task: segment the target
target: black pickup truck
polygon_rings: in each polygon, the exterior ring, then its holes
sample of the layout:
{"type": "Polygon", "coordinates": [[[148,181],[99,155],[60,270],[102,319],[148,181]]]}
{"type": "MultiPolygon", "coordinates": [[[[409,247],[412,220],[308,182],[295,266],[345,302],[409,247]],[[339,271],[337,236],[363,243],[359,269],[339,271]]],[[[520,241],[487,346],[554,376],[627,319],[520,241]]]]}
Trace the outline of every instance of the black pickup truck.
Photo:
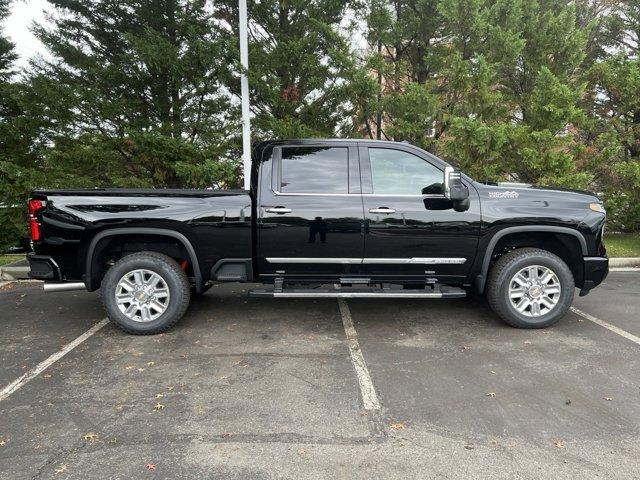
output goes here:
{"type": "Polygon", "coordinates": [[[250,190],[184,190],[154,189],[34,190],[29,201],[29,224],[34,253],[29,254],[32,278],[45,280],[45,290],[99,289],[110,319],[130,334],[160,333],[175,324],[185,312],[192,296],[202,294],[215,282],[262,282],[264,287],[252,290],[249,295],[275,297],[324,297],[463,298],[469,290],[485,295],[494,311],[510,325],[523,328],[542,328],[557,322],[569,309],[577,286],[582,296],[603,281],[608,272],[608,260],[603,242],[605,211],[599,197],[586,192],[537,188],[520,184],[485,184],[474,181],[426,151],[404,143],[355,140],[308,140],[267,141],[254,146],[250,190]]]}

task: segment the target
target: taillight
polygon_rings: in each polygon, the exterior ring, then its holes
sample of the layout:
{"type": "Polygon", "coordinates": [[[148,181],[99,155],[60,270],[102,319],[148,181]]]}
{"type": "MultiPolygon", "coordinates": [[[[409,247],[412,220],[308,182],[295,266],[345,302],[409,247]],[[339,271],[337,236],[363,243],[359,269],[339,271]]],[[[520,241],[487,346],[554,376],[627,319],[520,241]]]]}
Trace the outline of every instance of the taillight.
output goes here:
{"type": "Polygon", "coordinates": [[[40,200],[34,199],[30,199],[28,202],[28,220],[30,235],[32,241],[39,241],[41,238],[40,224],[37,220],[36,213],[44,207],[44,202],[40,200]]]}

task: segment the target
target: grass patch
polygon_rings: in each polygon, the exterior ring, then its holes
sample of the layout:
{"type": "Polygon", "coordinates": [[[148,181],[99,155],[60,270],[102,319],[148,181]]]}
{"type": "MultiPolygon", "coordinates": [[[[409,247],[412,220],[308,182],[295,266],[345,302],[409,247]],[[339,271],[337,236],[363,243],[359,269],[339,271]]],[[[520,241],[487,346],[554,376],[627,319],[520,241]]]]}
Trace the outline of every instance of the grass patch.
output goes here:
{"type": "Polygon", "coordinates": [[[21,254],[0,254],[0,266],[6,265],[11,263],[16,262],[25,258],[25,255],[21,254]]]}
{"type": "Polygon", "coordinates": [[[640,257],[640,233],[625,234],[621,233],[619,234],[605,234],[604,243],[606,247],[608,256],[611,257],[640,257]]]}

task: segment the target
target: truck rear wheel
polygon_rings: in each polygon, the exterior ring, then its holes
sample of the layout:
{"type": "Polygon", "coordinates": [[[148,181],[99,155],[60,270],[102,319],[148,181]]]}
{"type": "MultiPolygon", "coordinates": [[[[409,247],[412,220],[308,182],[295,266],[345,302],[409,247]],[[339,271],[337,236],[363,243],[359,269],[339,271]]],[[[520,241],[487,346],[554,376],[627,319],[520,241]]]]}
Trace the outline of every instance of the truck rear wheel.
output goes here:
{"type": "Polygon", "coordinates": [[[487,298],[492,309],[509,325],[519,328],[545,328],[558,322],[567,312],[573,301],[575,286],[574,278],[568,266],[559,257],[545,250],[533,248],[521,248],[508,253],[499,259],[490,271],[487,287],[487,298]]]}
{"type": "Polygon", "coordinates": [[[190,285],[186,274],[172,258],[156,252],[140,252],[123,257],[108,270],[101,283],[101,297],[110,320],[127,333],[142,335],[155,334],[165,331],[177,323],[184,314],[190,302],[190,285]]]}

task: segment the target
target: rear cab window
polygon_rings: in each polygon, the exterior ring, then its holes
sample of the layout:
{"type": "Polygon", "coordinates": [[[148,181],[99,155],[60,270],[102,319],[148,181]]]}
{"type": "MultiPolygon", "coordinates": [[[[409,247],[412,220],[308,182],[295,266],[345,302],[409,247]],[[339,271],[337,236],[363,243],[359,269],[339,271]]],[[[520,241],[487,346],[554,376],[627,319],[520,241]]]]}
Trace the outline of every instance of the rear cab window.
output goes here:
{"type": "Polygon", "coordinates": [[[281,150],[280,173],[276,181],[277,193],[318,194],[349,194],[349,147],[319,146],[283,146],[281,150]]]}

